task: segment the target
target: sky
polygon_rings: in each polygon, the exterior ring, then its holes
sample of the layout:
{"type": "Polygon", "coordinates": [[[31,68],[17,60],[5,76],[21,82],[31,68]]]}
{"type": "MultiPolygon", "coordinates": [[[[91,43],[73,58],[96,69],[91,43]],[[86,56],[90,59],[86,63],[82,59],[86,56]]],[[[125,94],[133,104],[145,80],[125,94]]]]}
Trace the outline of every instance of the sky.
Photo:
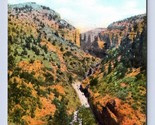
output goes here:
{"type": "Polygon", "coordinates": [[[64,19],[70,23],[77,28],[81,30],[81,32],[84,32],[91,29],[98,28],[105,28],[110,24],[113,22],[127,18],[135,15],[142,14],[146,13],[146,0],[8,0],[8,3],[13,4],[28,2],[35,2],[38,4],[44,5],[49,7],[59,13],[63,19],[64,19]]]}

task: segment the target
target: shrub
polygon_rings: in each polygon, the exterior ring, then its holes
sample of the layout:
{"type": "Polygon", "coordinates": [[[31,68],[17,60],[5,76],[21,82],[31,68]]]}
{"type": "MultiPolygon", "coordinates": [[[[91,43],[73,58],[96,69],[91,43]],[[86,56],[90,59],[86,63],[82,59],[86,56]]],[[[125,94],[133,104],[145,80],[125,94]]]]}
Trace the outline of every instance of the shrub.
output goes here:
{"type": "Polygon", "coordinates": [[[42,47],[46,54],[47,54],[48,50],[45,44],[43,47],[42,45],[42,47]]]}
{"type": "Polygon", "coordinates": [[[93,78],[90,82],[91,87],[92,86],[96,86],[98,83],[98,79],[97,78],[93,78]]]}
{"type": "Polygon", "coordinates": [[[117,97],[123,100],[125,100],[128,94],[128,93],[127,89],[122,89],[118,91],[116,95],[117,95],[117,97]]]}
{"type": "Polygon", "coordinates": [[[116,68],[117,73],[118,72],[117,76],[119,77],[117,78],[121,78],[124,77],[125,73],[126,73],[127,69],[123,63],[119,63],[116,68]]]}
{"type": "Polygon", "coordinates": [[[70,74],[69,78],[69,82],[72,83],[73,82],[73,78],[70,74]]]}
{"type": "Polygon", "coordinates": [[[62,53],[64,51],[63,47],[61,47],[60,50],[62,53]]]}
{"type": "Polygon", "coordinates": [[[49,83],[53,83],[54,79],[54,78],[50,73],[46,73],[45,75],[46,79],[45,81],[49,83]]]}
{"type": "Polygon", "coordinates": [[[25,55],[27,55],[27,51],[25,50],[20,54],[25,55]]]}
{"type": "Polygon", "coordinates": [[[8,67],[9,69],[13,69],[14,68],[16,64],[15,61],[15,57],[13,55],[9,55],[8,60],[8,67]]]}
{"type": "Polygon", "coordinates": [[[112,70],[111,63],[109,63],[108,69],[108,73],[107,71],[108,75],[112,70]]]}
{"type": "Polygon", "coordinates": [[[56,41],[53,41],[52,44],[53,45],[55,46],[56,45],[56,41]]]}

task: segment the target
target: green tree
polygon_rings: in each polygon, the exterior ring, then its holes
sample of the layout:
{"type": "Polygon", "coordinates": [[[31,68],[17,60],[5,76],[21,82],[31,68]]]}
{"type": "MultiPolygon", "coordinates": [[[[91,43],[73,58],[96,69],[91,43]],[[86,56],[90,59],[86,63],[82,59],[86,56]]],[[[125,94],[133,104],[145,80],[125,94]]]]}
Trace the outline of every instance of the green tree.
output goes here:
{"type": "Polygon", "coordinates": [[[42,47],[47,55],[48,50],[46,45],[42,46],[42,47]]]}
{"type": "Polygon", "coordinates": [[[61,47],[60,50],[62,53],[64,51],[63,47],[61,47]]]}
{"type": "Polygon", "coordinates": [[[82,121],[82,125],[97,125],[96,120],[95,122],[94,116],[93,116],[91,111],[89,111],[91,110],[84,107],[81,107],[79,110],[79,114],[78,115],[80,119],[81,117],[82,121]]]}
{"type": "Polygon", "coordinates": [[[69,125],[69,116],[67,115],[66,108],[65,104],[63,99],[60,101],[56,99],[55,98],[54,102],[57,108],[56,112],[55,112],[53,121],[53,125],[60,125],[64,124],[65,125],[69,125]]]}
{"type": "Polygon", "coordinates": [[[114,62],[114,68],[118,65],[118,61],[117,58],[114,62]]]}
{"type": "Polygon", "coordinates": [[[93,78],[90,82],[91,87],[92,86],[96,86],[98,83],[98,79],[97,78],[93,78]]]}
{"type": "Polygon", "coordinates": [[[108,69],[108,74],[112,71],[112,67],[110,62],[109,64],[108,69]]]}
{"type": "Polygon", "coordinates": [[[69,78],[69,82],[72,83],[73,82],[73,78],[70,74],[69,78]]]}

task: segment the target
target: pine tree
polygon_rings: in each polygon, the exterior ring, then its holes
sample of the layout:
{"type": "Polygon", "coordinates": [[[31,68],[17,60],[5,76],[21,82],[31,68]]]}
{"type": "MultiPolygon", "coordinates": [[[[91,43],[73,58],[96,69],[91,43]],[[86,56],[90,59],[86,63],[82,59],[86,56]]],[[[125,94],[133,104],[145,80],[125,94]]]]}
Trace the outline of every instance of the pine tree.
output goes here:
{"type": "Polygon", "coordinates": [[[59,125],[64,124],[65,125],[69,125],[69,118],[67,114],[65,104],[63,99],[63,97],[61,101],[55,100],[55,101],[57,108],[56,112],[55,112],[53,121],[53,125],[59,125]]]}
{"type": "Polygon", "coordinates": [[[111,63],[109,63],[108,70],[108,74],[111,72],[112,68],[111,67],[111,63]]]}

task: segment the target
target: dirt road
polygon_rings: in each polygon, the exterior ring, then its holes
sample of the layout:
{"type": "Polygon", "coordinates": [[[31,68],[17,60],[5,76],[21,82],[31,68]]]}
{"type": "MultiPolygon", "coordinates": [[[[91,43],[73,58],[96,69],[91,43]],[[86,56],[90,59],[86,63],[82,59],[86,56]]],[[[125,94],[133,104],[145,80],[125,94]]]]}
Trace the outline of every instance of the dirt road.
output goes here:
{"type": "Polygon", "coordinates": [[[80,88],[80,84],[82,84],[80,82],[76,82],[72,84],[72,85],[76,92],[80,100],[81,104],[82,105],[87,108],[89,108],[90,107],[87,99],[84,94],[84,93],[81,92],[79,88],[80,88]]]}

